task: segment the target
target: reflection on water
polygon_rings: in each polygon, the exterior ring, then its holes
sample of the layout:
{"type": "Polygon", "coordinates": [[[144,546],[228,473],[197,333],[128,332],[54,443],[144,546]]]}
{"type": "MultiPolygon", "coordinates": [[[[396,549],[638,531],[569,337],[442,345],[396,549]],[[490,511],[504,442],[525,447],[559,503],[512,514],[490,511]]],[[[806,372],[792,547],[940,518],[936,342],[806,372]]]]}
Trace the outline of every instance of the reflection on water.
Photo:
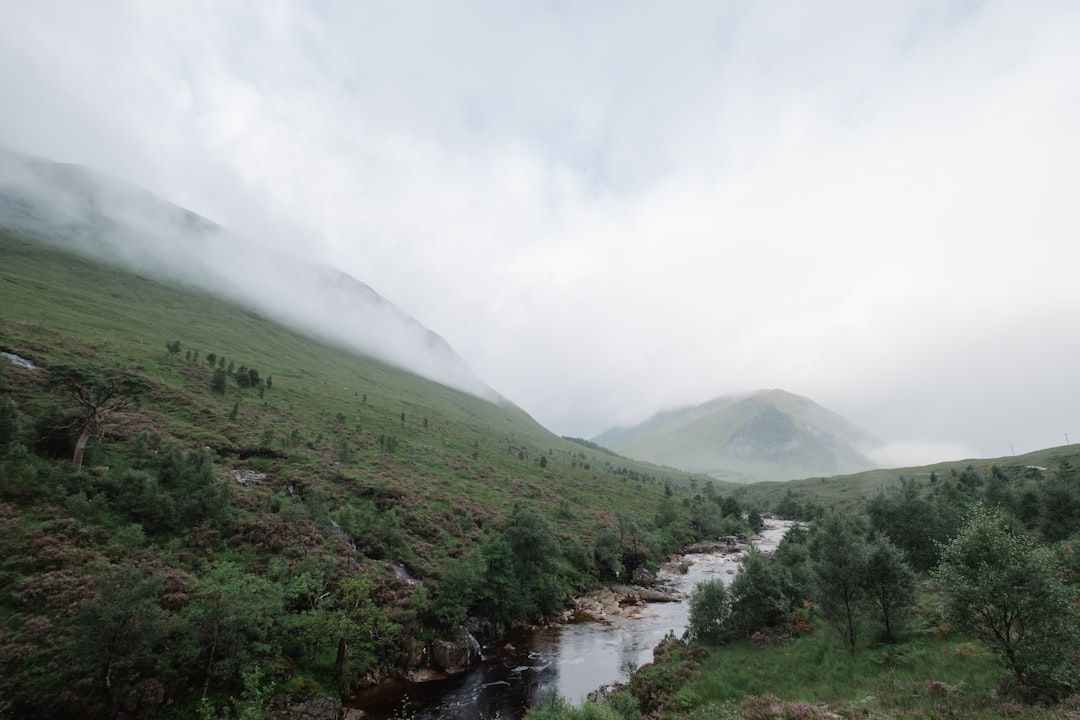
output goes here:
{"type": "MultiPolygon", "coordinates": [[[[629,670],[652,661],[652,649],[670,632],[680,637],[688,624],[688,602],[646,604],[639,619],[616,617],[608,624],[590,621],[509,636],[502,647],[485,649],[485,660],[469,672],[444,680],[425,683],[387,682],[367,692],[351,705],[365,710],[370,718],[414,717],[420,720],[482,718],[522,718],[526,710],[553,690],[577,704],[591,692],[603,686],[627,680],[629,670]]],[[[742,555],[694,554],[685,557],[693,563],[685,575],[661,571],[658,581],[689,595],[696,583],[718,578],[730,583],[742,555]]],[[[774,520],[755,544],[766,551],[774,550],[790,524],[774,520]]]]}

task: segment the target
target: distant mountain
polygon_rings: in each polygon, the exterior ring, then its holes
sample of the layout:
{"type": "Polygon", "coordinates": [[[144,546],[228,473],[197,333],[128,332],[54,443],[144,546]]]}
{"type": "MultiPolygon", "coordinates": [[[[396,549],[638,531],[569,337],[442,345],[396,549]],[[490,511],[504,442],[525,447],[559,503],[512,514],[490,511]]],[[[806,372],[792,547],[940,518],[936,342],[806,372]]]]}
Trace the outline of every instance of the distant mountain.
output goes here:
{"type": "Polygon", "coordinates": [[[351,350],[359,351],[440,383],[496,402],[502,399],[473,373],[445,340],[402,311],[357,278],[309,260],[278,253],[135,186],[84,167],[38,159],[0,148],[0,228],[37,237],[81,254],[162,279],[178,281],[243,305],[300,331],[351,350]]]}
{"type": "Polygon", "coordinates": [[[612,429],[592,439],[597,443],[628,457],[710,475],[719,479],[740,482],[783,480],[850,473],[870,469],[875,466],[862,452],[881,444],[878,440],[838,415],[806,398],[780,390],[764,390],[745,395],[718,398],[701,405],[660,413],[634,427],[612,429]]]}

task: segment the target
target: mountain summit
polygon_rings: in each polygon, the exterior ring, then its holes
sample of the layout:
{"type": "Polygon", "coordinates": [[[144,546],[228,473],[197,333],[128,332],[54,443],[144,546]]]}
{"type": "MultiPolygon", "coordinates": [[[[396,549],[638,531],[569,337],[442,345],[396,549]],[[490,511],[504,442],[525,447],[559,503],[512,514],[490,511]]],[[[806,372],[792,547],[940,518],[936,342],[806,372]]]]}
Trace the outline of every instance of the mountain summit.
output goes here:
{"type": "Polygon", "coordinates": [[[805,397],[774,389],[715,399],[700,405],[660,413],[633,428],[613,428],[592,439],[597,443],[629,457],[709,475],[719,479],[741,482],[772,481],[850,473],[869,469],[875,466],[862,452],[881,443],[842,417],[805,397]]]}
{"type": "Polygon", "coordinates": [[[495,402],[503,399],[483,383],[446,341],[354,277],[330,267],[277,252],[138,187],[84,167],[38,159],[0,148],[0,228],[39,238],[82,255],[167,280],[178,281],[227,300],[235,301],[304,333],[345,348],[358,351],[434,381],[495,402]]]}

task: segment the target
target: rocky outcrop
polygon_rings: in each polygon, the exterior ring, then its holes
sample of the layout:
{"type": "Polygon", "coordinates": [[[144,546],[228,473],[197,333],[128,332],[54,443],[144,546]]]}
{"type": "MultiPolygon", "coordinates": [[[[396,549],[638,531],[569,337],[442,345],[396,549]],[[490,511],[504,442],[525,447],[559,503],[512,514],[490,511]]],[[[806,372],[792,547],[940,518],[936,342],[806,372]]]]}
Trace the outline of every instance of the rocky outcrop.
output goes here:
{"type": "Polygon", "coordinates": [[[481,659],[481,647],[475,638],[467,632],[462,631],[458,639],[450,641],[444,640],[433,641],[430,646],[430,661],[435,668],[449,675],[459,674],[467,670],[481,659]]]}
{"type": "Polygon", "coordinates": [[[572,609],[566,611],[560,619],[564,622],[579,620],[593,620],[603,622],[608,622],[615,617],[641,618],[645,603],[662,602],[676,602],[684,598],[681,594],[673,590],[662,588],[650,588],[638,586],[609,586],[596,591],[574,601],[572,609]]]}

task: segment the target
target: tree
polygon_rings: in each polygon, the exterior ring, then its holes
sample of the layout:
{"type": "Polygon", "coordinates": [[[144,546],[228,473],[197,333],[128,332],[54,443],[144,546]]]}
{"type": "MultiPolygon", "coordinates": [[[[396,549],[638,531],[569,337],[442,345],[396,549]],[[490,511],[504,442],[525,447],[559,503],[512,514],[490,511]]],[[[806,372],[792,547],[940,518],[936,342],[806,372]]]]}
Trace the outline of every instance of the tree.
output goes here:
{"type": "Polygon", "coordinates": [[[860,605],[865,593],[864,582],[867,554],[865,527],[862,518],[833,512],[815,527],[811,540],[811,567],[817,591],[817,601],[825,616],[834,623],[840,632],[848,652],[853,655],[857,636],[857,617],[860,605]]]}
{"type": "Polygon", "coordinates": [[[166,612],[159,606],[157,598],[163,590],[162,579],[125,566],[111,567],[93,580],[97,591],[81,604],[75,616],[71,670],[94,677],[94,687],[101,691],[110,704],[121,689],[133,684],[139,679],[140,671],[154,671],[153,649],[166,632],[166,612]]]}
{"type": "Polygon", "coordinates": [[[1080,475],[1067,460],[1063,460],[1057,470],[1043,483],[1041,495],[1040,529],[1044,538],[1050,541],[1059,541],[1065,539],[1080,529],[1080,491],[1078,487],[1080,475]]]}
{"type": "Polygon", "coordinates": [[[336,640],[336,648],[333,678],[335,685],[344,693],[351,692],[359,678],[381,660],[390,665],[388,652],[403,628],[386,618],[380,611],[374,599],[375,587],[371,581],[359,575],[342,579],[338,589],[330,598],[327,630],[336,640]]]}
{"type": "Polygon", "coordinates": [[[730,595],[722,580],[711,580],[697,585],[692,592],[689,603],[689,611],[687,637],[690,641],[714,644],[720,644],[729,639],[731,632],[730,620],[732,611],[730,595]]]}
{"type": "Polygon", "coordinates": [[[281,639],[276,629],[283,612],[283,592],[281,586],[259,575],[248,573],[231,561],[219,561],[212,564],[195,584],[192,601],[183,610],[191,629],[186,639],[193,644],[189,651],[204,673],[203,698],[207,695],[212,680],[216,679],[228,685],[238,685],[242,670],[270,660],[278,654],[277,642],[281,639]]]}
{"type": "Polygon", "coordinates": [[[1058,569],[1052,554],[1045,548],[1037,547],[1000,512],[979,504],[972,509],[956,537],[943,550],[937,574],[946,598],[947,618],[959,629],[971,633],[1002,658],[1021,689],[1032,694],[1054,696],[1066,690],[1076,675],[1075,654],[1078,648],[1078,619],[1072,593],[1057,577],[1058,569]]]}
{"type": "Polygon", "coordinates": [[[87,369],[63,365],[51,368],[47,381],[50,388],[59,391],[78,404],[80,411],[72,425],[80,431],[75,446],[72,461],[77,468],[82,467],[86,444],[93,434],[102,430],[105,422],[110,415],[123,409],[135,402],[140,394],[149,390],[149,383],[139,378],[125,374],[99,374],[87,369]]]}
{"type": "Polygon", "coordinates": [[[214,371],[211,381],[211,391],[217,394],[223,394],[226,392],[227,382],[227,378],[225,372],[219,368],[214,371]]]}
{"type": "Polygon", "coordinates": [[[864,589],[882,625],[885,640],[892,643],[895,639],[895,626],[898,620],[915,602],[915,573],[907,562],[903,552],[883,534],[875,534],[870,545],[863,582],[864,589]]]}
{"type": "Polygon", "coordinates": [[[756,631],[781,624],[792,608],[797,593],[788,568],[773,561],[756,548],[751,548],[731,586],[732,623],[734,627],[748,636],[756,631]]]}
{"type": "Polygon", "coordinates": [[[751,510],[748,514],[747,519],[747,523],[750,530],[754,535],[761,533],[764,528],[764,521],[760,514],[755,510],[751,510]]]}
{"type": "Polygon", "coordinates": [[[166,343],[167,351],[172,355],[178,355],[181,349],[181,344],[179,340],[174,340],[174,341],[166,343]]]}
{"type": "Polygon", "coordinates": [[[868,511],[872,530],[886,534],[901,549],[905,552],[910,562],[916,569],[925,571],[937,565],[941,545],[952,533],[956,527],[942,510],[950,506],[949,502],[933,503],[921,497],[921,487],[913,480],[901,477],[898,485],[889,489],[887,493],[880,493],[870,501],[868,511]]]}

